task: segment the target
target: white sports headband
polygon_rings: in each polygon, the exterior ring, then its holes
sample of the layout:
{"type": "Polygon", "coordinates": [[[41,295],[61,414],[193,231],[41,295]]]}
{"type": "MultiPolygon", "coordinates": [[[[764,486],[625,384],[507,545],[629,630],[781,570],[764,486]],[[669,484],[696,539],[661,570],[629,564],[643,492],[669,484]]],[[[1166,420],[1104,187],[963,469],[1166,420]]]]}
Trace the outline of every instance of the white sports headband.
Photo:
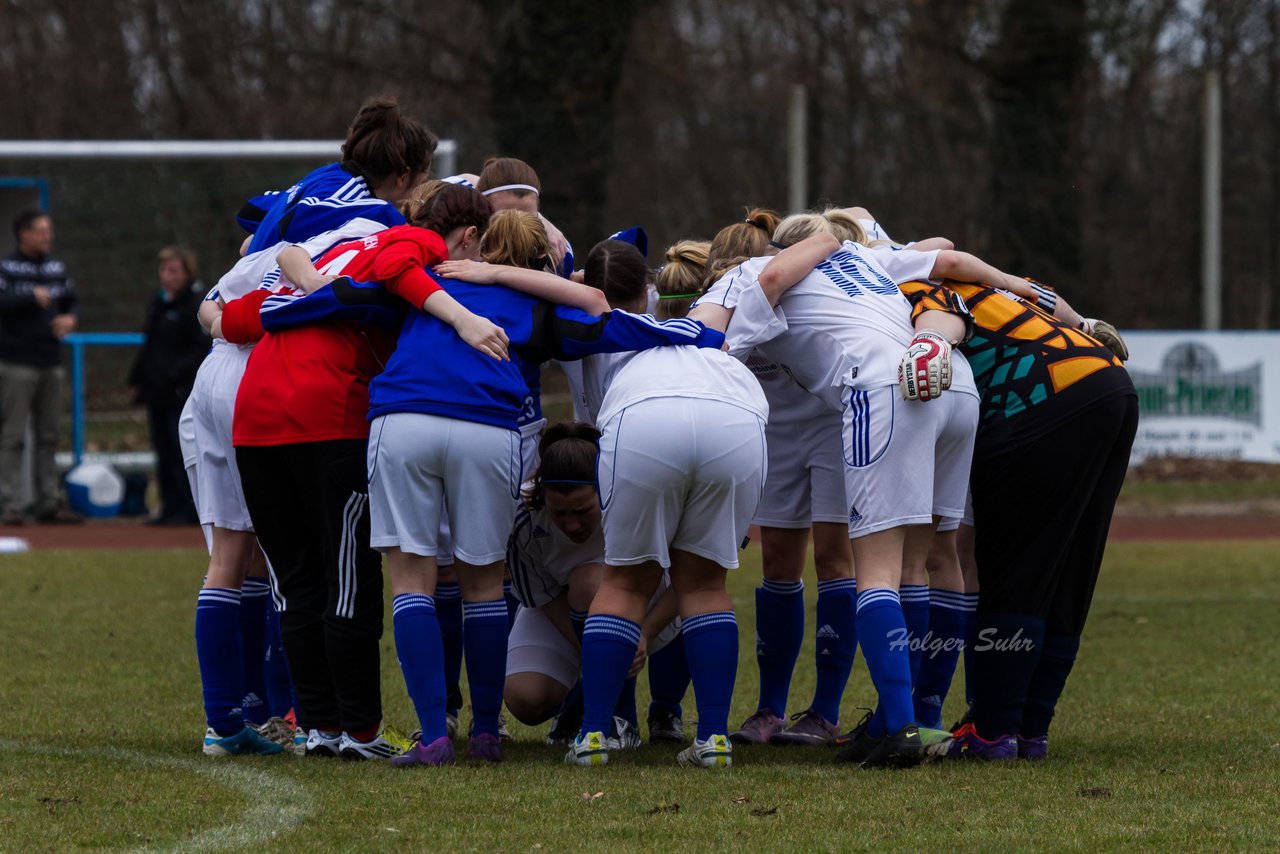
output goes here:
{"type": "Polygon", "coordinates": [[[515,190],[524,190],[539,195],[539,191],[536,187],[526,184],[508,184],[494,187],[481,192],[486,196],[499,192],[515,190]]]}

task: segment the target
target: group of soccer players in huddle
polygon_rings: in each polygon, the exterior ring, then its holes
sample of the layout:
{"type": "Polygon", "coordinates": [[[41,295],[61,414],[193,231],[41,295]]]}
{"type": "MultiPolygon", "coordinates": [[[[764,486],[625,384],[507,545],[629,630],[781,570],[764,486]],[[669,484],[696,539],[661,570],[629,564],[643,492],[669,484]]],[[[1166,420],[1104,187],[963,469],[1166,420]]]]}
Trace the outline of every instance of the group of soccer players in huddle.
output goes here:
{"type": "Polygon", "coordinates": [[[1006,274],[939,237],[899,244],[862,207],[779,215],[755,209],[708,241],[679,241],[651,271],[645,231],[634,226],[594,245],[579,267],[563,235],[539,213],[536,172],[516,158],[491,158],[480,173],[427,181],[436,137],[384,97],[360,108],[337,162],[245,204],[242,258],[209,293],[200,314],[214,341],[182,418],[183,449],[211,555],[194,626],[207,721],[204,753],[216,756],[288,752],[431,766],[454,762],[464,660],[471,704],[466,757],[500,762],[504,709],[527,725],[553,720],[547,742],[567,745],[566,763],[592,766],[641,743],[635,678],[648,667],[648,738],[685,744],[682,705],[692,683],[698,726],[677,761],[692,767],[730,766],[734,743],[840,745],[834,759],[867,767],[910,767],[931,758],[1044,759],[1053,712],[1075,660],[1138,418],[1123,342],[1109,323],[1083,318],[1052,288],[1006,274]],[[759,704],[736,730],[729,723],[740,635],[725,581],[753,524],[759,526],[764,576],[755,594],[759,704]],[[380,683],[384,558],[391,587],[395,650],[420,729],[410,738],[383,724],[380,683]],[[817,575],[815,696],[787,720],[788,693],[806,629],[803,571],[811,541],[817,575]],[[842,735],[840,705],[859,645],[879,698],[875,710],[842,735]],[[541,412],[541,369],[554,359],[570,381],[576,420],[548,426],[541,412]],[[947,730],[940,715],[963,649],[968,713],[947,730]]]}

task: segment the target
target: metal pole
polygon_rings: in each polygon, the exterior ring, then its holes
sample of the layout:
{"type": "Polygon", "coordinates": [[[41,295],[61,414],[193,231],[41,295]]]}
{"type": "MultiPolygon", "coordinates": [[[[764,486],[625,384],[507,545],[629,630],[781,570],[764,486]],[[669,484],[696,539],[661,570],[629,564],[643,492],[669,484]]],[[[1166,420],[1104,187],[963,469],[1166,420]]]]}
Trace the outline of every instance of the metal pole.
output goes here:
{"type": "Polygon", "coordinates": [[[84,346],[82,341],[74,338],[70,342],[72,359],[73,409],[73,465],[79,465],[83,459],[84,444],[84,346]]]}
{"type": "Polygon", "coordinates": [[[792,86],[790,94],[788,128],[788,208],[790,212],[801,211],[808,207],[807,188],[808,183],[806,90],[802,83],[792,86]]]}
{"type": "Polygon", "coordinates": [[[1221,85],[1217,70],[1208,70],[1205,79],[1205,107],[1202,220],[1202,325],[1205,330],[1219,330],[1222,324],[1221,227],[1222,206],[1221,191],[1221,85]]]}

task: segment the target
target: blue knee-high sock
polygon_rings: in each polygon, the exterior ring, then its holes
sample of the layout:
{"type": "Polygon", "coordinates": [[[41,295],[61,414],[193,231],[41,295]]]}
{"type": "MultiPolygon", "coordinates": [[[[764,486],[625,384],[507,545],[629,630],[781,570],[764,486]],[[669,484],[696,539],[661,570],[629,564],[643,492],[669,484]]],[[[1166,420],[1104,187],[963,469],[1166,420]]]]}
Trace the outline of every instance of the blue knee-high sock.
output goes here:
{"type": "Polygon", "coordinates": [[[908,647],[908,655],[913,686],[924,654],[924,649],[929,629],[930,588],[925,585],[904,585],[900,586],[899,595],[908,636],[911,642],[908,647]]]}
{"type": "Polygon", "coordinates": [[[803,595],[803,582],[787,582],[766,580],[755,590],[756,608],[756,654],[760,677],[760,693],[759,708],[767,710],[780,718],[785,717],[789,689],[795,666],[803,641],[805,614],[803,595]]]}
{"type": "Polygon", "coordinates": [[[463,609],[460,588],[457,582],[438,582],[434,598],[437,617],[441,631],[443,648],[443,670],[447,696],[447,713],[457,716],[461,704],[460,680],[463,658],[463,609]]]}
{"type": "Polygon", "coordinates": [[[980,593],[963,593],[965,606],[964,647],[963,655],[965,674],[965,694],[966,706],[971,709],[973,704],[972,657],[972,650],[976,642],[977,625],[976,620],[976,612],[980,593]]]}
{"type": "Polygon", "coordinates": [[[634,729],[638,729],[638,717],[636,701],[637,678],[628,676],[621,689],[614,711],[614,715],[627,721],[634,729]]]}
{"type": "Polygon", "coordinates": [[[503,583],[504,598],[508,613],[508,633],[514,625],[517,612],[520,606],[520,602],[515,596],[512,591],[512,584],[509,580],[503,583]]]}
{"type": "Polygon", "coordinates": [[[716,734],[724,735],[728,733],[728,718],[736,675],[739,639],[736,619],[733,611],[718,611],[693,616],[684,620],[682,626],[698,715],[697,739],[705,740],[716,734]]]}
{"type": "Polygon", "coordinates": [[[1047,735],[1059,698],[1076,659],[1081,637],[1073,635],[1046,634],[1040,659],[1027,694],[1020,735],[1031,737],[1047,735]]]}
{"type": "Polygon", "coordinates": [[[272,715],[267,700],[267,691],[265,667],[267,656],[267,611],[269,607],[270,587],[266,578],[245,578],[241,591],[240,628],[242,643],[242,670],[244,682],[243,687],[242,707],[245,720],[254,725],[262,724],[272,715]]]}
{"type": "Polygon", "coordinates": [[[268,705],[272,716],[283,717],[296,706],[291,678],[283,646],[279,612],[272,598],[268,597],[266,611],[266,644],[265,679],[268,705]]]}
{"type": "Polygon", "coordinates": [[[1043,647],[1045,630],[1043,621],[1029,615],[994,613],[979,611],[977,615],[977,638],[973,649],[974,723],[981,738],[992,739],[1006,735],[1015,735],[1022,731],[1023,711],[1043,647]]]}
{"type": "Polygon", "coordinates": [[[432,597],[424,594],[411,593],[396,595],[393,600],[393,626],[396,651],[408,694],[415,708],[422,731],[422,744],[429,744],[446,734],[445,716],[446,692],[444,673],[443,647],[435,603],[432,597]]]}
{"type": "Polygon", "coordinates": [[[852,579],[834,579],[819,582],[816,609],[816,687],[812,708],[833,724],[839,722],[841,701],[853,664],[857,646],[855,614],[856,610],[856,581],[852,579]]]}
{"type": "Polygon", "coordinates": [[[600,732],[607,734],[612,731],[612,714],[634,658],[640,635],[640,625],[617,616],[598,614],[587,618],[584,628],[582,654],[582,672],[584,715],[581,733],[600,732]]]}
{"type": "Polygon", "coordinates": [[[487,733],[497,736],[504,686],[509,620],[506,603],[502,598],[493,601],[464,602],[464,637],[465,657],[474,726],[473,735],[487,733]]]}
{"type": "Polygon", "coordinates": [[[929,641],[915,679],[914,708],[917,722],[922,726],[937,728],[942,726],[942,709],[951,684],[964,640],[965,610],[964,593],[935,589],[930,591],[929,620],[929,641]]]}
{"type": "Polygon", "coordinates": [[[914,721],[911,696],[910,666],[907,650],[906,628],[898,593],[890,588],[870,588],[858,592],[856,618],[857,636],[873,682],[877,690],[886,731],[892,734],[914,721]]]}
{"type": "Polygon", "coordinates": [[[243,696],[242,645],[240,628],[241,590],[205,587],[198,595],[195,623],[195,639],[207,725],[221,735],[229,735],[239,732],[245,725],[241,704],[243,696]]]}
{"type": "Polygon", "coordinates": [[[683,717],[681,704],[690,683],[690,676],[682,632],[659,651],[650,656],[648,664],[648,677],[651,696],[649,715],[661,710],[678,717],[683,717]]]}

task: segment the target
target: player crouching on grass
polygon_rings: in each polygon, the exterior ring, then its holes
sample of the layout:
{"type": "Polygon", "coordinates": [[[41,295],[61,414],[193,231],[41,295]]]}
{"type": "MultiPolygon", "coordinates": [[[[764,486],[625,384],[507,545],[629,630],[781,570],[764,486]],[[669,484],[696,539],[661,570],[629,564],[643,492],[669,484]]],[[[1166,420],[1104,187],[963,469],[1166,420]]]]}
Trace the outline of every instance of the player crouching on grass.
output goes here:
{"type": "MultiPolygon", "coordinates": [[[[540,443],[540,467],[524,496],[524,506],[518,513],[506,556],[514,591],[522,606],[509,636],[504,701],[513,715],[524,724],[537,725],[559,712],[569,696],[577,694],[577,714],[559,725],[576,729],[581,722],[580,650],[587,613],[603,573],[605,548],[596,478],[599,431],[585,423],[564,422],[549,426],[540,443]]],[[[648,653],[656,652],[679,632],[674,596],[665,582],[655,596],[642,627],[640,648],[614,710],[613,732],[608,739],[611,750],[640,746],[635,699],[635,676],[648,653]]]]}

